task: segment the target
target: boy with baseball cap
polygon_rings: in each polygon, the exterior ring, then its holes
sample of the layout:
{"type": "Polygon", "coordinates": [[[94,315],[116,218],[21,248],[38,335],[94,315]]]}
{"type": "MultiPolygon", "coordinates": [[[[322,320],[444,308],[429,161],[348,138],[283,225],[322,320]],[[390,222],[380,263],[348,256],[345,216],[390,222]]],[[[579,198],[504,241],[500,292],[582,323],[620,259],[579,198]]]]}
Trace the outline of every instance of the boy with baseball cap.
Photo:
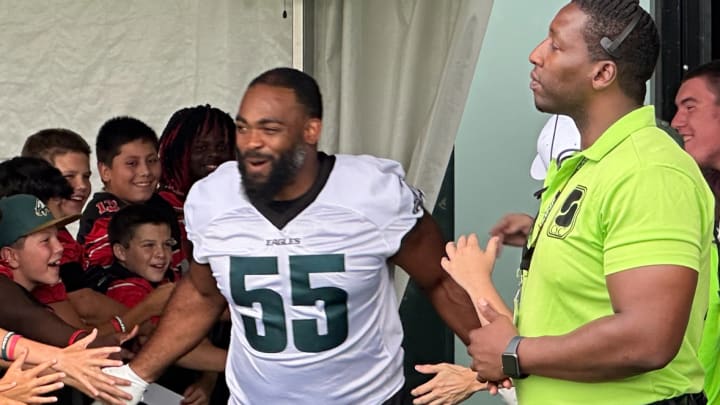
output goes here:
{"type": "Polygon", "coordinates": [[[80,215],[69,215],[58,218],[53,217],[46,205],[34,196],[26,194],[19,194],[0,199],[0,258],[11,270],[14,281],[29,291],[41,284],[53,285],[59,282],[59,266],[63,251],[63,247],[57,237],[58,228],[78,219],[80,215]]]}

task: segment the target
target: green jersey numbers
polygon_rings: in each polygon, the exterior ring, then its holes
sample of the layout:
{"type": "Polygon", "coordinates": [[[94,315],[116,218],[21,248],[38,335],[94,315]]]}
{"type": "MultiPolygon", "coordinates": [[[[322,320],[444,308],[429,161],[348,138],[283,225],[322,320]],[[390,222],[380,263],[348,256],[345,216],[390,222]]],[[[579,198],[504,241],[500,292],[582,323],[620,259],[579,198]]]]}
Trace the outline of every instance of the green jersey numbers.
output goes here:
{"type": "Polygon", "coordinates": [[[231,291],[234,302],[238,305],[252,308],[254,303],[259,303],[262,307],[262,319],[264,330],[261,335],[254,318],[243,315],[242,318],[248,341],[258,351],[270,353],[275,353],[283,351],[287,345],[287,336],[285,324],[285,317],[281,295],[271,289],[259,289],[247,290],[245,282],[245,275],[265,275],[278,274],[277,258],[273,257],[230,257],[230,269],[231,291]]]}
{"type": "MultiPolygon", "coordinates": [[[[325,310],[327,330],[320,330],[318,319],[293,319],[291,323],[295,346],[299,351],[314,353],[325,351],[338,346],[344,342],[348,334],[347,291],[337,287],[322,287],[312,288],[310,284],[310,275],[314,273],[322,273],[345,272],[344,255],[340,254],[314,255],[289,256],[291,291],[291,306],[315,306],[319,301],[325,310]]],[[[264,331],[258,330],[256,319],[250,316],[241,315],[247,340],[254,349],[266,353],[276,353],[284,351],[287,346],[288,336],[282,295],[268,288],[247,289],[246,276],[257,275],[279,275],[277,257],[230,257],[230,278],[232,298],[236,305],[252,308],[259,305],[262,309],[262,324],[264,331]]]]}

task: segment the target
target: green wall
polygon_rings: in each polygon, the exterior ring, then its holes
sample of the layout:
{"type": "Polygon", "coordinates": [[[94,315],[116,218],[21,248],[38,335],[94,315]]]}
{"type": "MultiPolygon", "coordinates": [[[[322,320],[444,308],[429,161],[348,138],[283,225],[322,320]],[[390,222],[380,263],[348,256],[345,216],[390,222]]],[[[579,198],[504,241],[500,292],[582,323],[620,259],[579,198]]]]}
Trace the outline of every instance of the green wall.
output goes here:
{"type": "MultiPolygon", "coordinates": [[[[548,117],[535,110],[529,88],[529,74],[531,67],[528,57],[533,48],[545,37],[550,22],[555,14],[568,1],[564,0],[495,0],[489,23],[466,108],[456,140],[455,159],[455,235],[476,232],[486,242],[488,229],[505,213],[522,211],[534,214],[537,208],[532,193],[542,185],[529,177],[529,168],[536,150],[536,136],[548,117]]],[[[520,250],[515,248],[505,248],[496,266],[494,281],[507,303],[511,303],[515,288],[515,270],[519,262],[520,250]]],[[[474,405],[503,403],[485,393],[478,393],[465,403],[474,405]]],[[[456,339],[456,363],[469,365],[469,358],[463,343],[456,339]]],[[[644,0],[640,3],[647,9],[650,0],[644,0]]]]}

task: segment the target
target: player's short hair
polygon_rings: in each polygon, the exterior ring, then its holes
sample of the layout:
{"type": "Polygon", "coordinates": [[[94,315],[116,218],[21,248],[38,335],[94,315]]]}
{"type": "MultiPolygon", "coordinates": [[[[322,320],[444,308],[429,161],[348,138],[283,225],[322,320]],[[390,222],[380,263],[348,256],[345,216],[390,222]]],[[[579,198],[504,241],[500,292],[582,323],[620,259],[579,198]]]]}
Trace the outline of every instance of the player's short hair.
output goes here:
{"type": "Polygon", "coordinates": [[[184,194],[188,192],[192,184],[190,172],[190,159],[192,143],[199,136],[204,133],[211,132],[216,136],[224,138],[228,148],[232,150],[234,146],[235,123],[230,115],[219,109],[206,104],[182,109],[175,112],[168,122],[159,140],[159,153],[162,170],[160,185],[184,194]]]}
{"type": "Polygon", "coordinates": [[[38,131],[31,135],[26,139],[21,152],[21,156],[26,157],[34,157],[44,159],[53,164],[56,156],[71,152],[76,152],[90,156],[91,152],[89,144],[77,133],[71,130],[63,128],[49,128],[38,131]]]}
{"type": "Polygon", "coordinates": [[[266,71],[251,81],[248,87],[248,89],[258,84],[263,84],[271,86],[287,88],[293,90],[299,103],[304,106],[306,112],[310,118],[322,119],[323,110],[322,103],[322,98],[318,84],[313,77],[299,70],[285,67],[281,67],[266,71]]]}
{"type": "Polygon", "coordinates": [[[715,95],[715,104],[720,104],[720,59],[717,59],[701,65],[689,71],[684,77],[682,81],[683,83],[694,78],[701,78],[705,80],[709,90],[715,95]]]}
{"type": "Polygon", "coordinates": [[[617,78],[620,88],[631,98],[642,105],[646,92],[646,83],[652,75],[658,59],[660,46],[658,31],[653,19],[639,4],[639,0],[572,0],[588,18],[584,33],[584,37],[592,61],[613,60],[617,66],[617,78]],[[626,29],[631,29],[625,38],[620,38],[626,29]],[[614,42],[617,48],[608,47],[614,42]]]}
{"type": "Polygon", "coordinates": [[[166,224],[171,231],[173,219],[164,212],[152,206],[145,204],[132,204],[122,208],[112,216],[108,226],[108,238],[111,245],[120,244],[125,247],[129,247],[129,241],[133,238],[138,227],[142,225],[149,224],[159,225],[166,224]]]}
{"type": "Polygon", "coordinates": [[[32,194],[44,203],[46,203],[52,198],[61,198],[68,199],[72,195],[73,190],[69,183],[63,176],[61,172],[47,161],[43,159],[34,157],[16,157],[0,163],[0,197],[4,197],[19,194],[32,194]]]}
{"type": "Polygon", "coordinates": [[[122,146],[138,140],[152,144],[158,150],[158,139],[155,131],[146,124],[140,120],[129,116],[115,117],[105,122],[99,130],[96,140],[96,147],[97,161],[111,167],[113,158],[119,154],[122,146]]]}

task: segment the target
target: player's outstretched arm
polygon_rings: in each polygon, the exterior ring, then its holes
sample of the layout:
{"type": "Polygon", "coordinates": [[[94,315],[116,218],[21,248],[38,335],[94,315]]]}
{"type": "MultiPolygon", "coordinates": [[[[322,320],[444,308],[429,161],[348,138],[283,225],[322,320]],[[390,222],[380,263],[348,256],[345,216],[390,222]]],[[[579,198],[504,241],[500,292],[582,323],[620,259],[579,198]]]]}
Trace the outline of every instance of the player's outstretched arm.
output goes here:
{"type": "Polygon", "coordinates": [[[440,264],[445,254],[445,244],[439,228],[436,223],[426,211],[411,231],[404,238],[398,252],[391,258],[392,262],[402,267],[425,292],[440,315],[449,327],[462,339],[465,344],[469,343],[469,331],[481,326],[475,311],[474,306],[465,290],[452,279],[442,268],[440,264]]]}
{"type": "Polygon", "coordinates": [[[155,332],[143,348],[131,362],[130,367],[139,377],[148,382],[153,381],[158,377],[166,367],[175,362],[197,345],[206,336],[208,331],[224,309],[227,303],[218,290],[210,269],[209,265],[196,263],[193,259],[188,275],[178,283],[155,332]]]}

